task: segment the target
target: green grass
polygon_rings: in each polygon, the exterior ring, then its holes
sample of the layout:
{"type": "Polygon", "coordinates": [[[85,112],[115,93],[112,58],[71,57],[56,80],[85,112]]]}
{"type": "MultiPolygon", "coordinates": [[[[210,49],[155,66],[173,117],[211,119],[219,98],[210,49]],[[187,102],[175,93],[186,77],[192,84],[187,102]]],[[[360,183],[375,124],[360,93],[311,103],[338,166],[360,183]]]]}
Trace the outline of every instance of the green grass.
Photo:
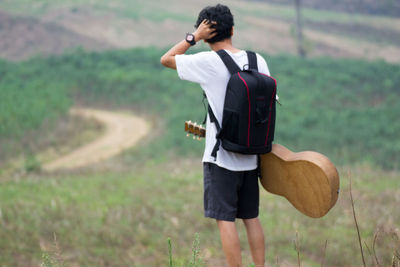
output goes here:
{"type": "MultiPolygon", "coordinates": [[[[182,125],[185,120],[202,121],[205,111],[201,102],[202,94],[200,87],[192,83],[179,80],[175,71],[163,68],[159,63],[159,59],[163,52],[155,48],[147,48],[101,53],[90,53],[79,51],[66,55],[41,59],[37,58],[26,62],[15,64],[7,63],[8,67],[0,84],[0,105],[1,135],[10,135],[23,132],[28,128],[36,127],[45,119],[55,119],[68,109],[74,98],[85,104],[107,103],[111,107],[134,107],[137,111],[159,117],[162,124],[156,130],[160,135],[150,146],[139,153],[133,153],[131,157],[166,158],[172,152],[181,155],[192,155],[201,153],[203,145],[199,142],[195,144],[188,139],[183,138],[182,125]]],[[[398,88],[400,84],[400,66],[380,62],[368,62],[357,60],[335,60],[326,58],[302,59],[292,56],[266,56],[272,75],[278,80],[278,93],[284,105],[278,106],[275,142],[280,143],[295,151],[306,150],[316,150],[328,156],[337,164],[365,163],[392,169],[399,168],[400,156],[400,141],[397,137],[400,127],[397,117],[400,112],[398,88]]]]}
{"type": "MultiPolygon", "coordinates": [[[[0,262],[5,266],[14,266],[24,258],[23,266],[41,261],[43,253],[54,254],[54,234],[60,253],[60,257],[66,265],[77,264],[81,266],[163,266],[168,264],[167,237],[172,239],[174,266],[187,265],[193,258],[192,244],[196,233],[199,233],[198,255],[206,264],[211,259],[223,259],[217,227],[213,220],[203,218],[201,165],[199,159],[182,161],[177,159],[175,163],[163,164],[146,163],[141,166],[121,172],[115,171],[107,173],[90,173],[79,175],[32,175],[16,180],[2,181],[0,188],[0,250],[0,262]]],[[[338,203],[323,219],[311,219],[299,213],[284,198],[261,192],[260,218],[265,231],[267,243],[267,260],[274,263],[276,258],[296,262],[296,252],[292,244],[298,231],[302,262],[308,266],[317,266],[321,258],[323,244],[328,240],[326,266],[360,266],[358,247],[349,199],[347,169],[341,168],[341,193],[338,203]]],[[[400,215],[396,212],[399,174],[390,173],[359,168],[352,176],[357,213],[363,238],[371,248],[374,231],[378,228],[382,231],[377,243],[377,252],[382,263],[388,264],[394,251],[389,248],[395,244],[390,239],[400,221],[400,215]],[[374,182],[376,176],[387,184],[383,191],[363,186],[374,182]]],[[[249,264],[251,260],[243,225],[238,223],[244,256],[244,263],[249,264]]]]}
{"type": "Polygon", "coordinates": [[[66,113],[72,103],[65,86],[58,84],[56,80],[51,78],[54,73],[51,67],[47,65],[46,71],[41,70],[44,66],[40,64],[12,64],[4,61],[0,61],[0,137],[8,136],[21,137],[24,131],[39,127],[45,119],[54,120],[61,115],[66,113]]]}
{"type": "MultiPolygon", "coordinates": [[[[150,257],[155,257],[157,262],[162,262],[166,254],[165,245],[167,235],[171,236],[177,244],[182,244],[183,236],[177,237],[181,232],[170,222],[170,216],[178,216],[181,220],[183,213],[188,215],[191,211],[182,206],[182,201],[187,202],[194,198],[186,193],[196,184],[200,185],[200,180],[196,181],[192,175],[188,177],[174,177],[170,175],[162,175],[152,166],[147,165],[145,169],[151,171],[136,170],[136,175],[124,174],[111,174],[80,176],[38,178],[34,177],[20,182],[7,182],[7,186],[1,191],[2,229],[8,229],[1,233],[1,238],[4,242],[0,247],[8,253],[1,255],[0,261],[13,265],[12,261],[7,261],[14,251],[20,251],[34,257],[38,257],[42,252],[38,245],[42,239],[52,240],[53,233],[56,233],[62,251],[66,250],[64,246],[71,248],[76,252],[80,251],[86,255],[78,259],[79,265],[96,264],[96,259],[111,263],[117,261],[128,265],[129,257],[134,257],[133,262],[140,262],[150,257]],[[170,193],[181,186],[186,189],[180,193],[170,193]],[[142,247],[146,250],[141,252],[142,247]]],[[[193,233],[188,233],[189,239],[193,238],[193,233]]]]}

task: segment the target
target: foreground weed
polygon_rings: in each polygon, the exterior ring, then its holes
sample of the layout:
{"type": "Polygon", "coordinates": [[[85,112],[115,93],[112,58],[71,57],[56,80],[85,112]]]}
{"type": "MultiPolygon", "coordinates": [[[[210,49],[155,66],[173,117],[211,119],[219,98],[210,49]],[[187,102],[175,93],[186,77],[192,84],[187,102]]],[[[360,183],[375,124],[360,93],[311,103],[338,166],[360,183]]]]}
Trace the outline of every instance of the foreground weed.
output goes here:
{"type": "MultiPolygon", "coordinates": [[[[365,267],[367,266],[364,253],[363,244],[362,246],[363,241],[360,234],[360,229],[357,218],[355,210],[355,203],[353,198],[352,189],[352,181],[350,172],[348,173],[349,179],[349,191],[353,217],[357,233],[360,250],[361,257],[363,265],[365,267]]],[[[397,232],[393,231],[392,233],[388,233],[392,235],[394,246],[392,259],[391,266],[394,267],[399,267],[400,261],[400,236],[398,236],[397,232]]],[[[372,251],[364,240],[364,245],[369,253],[371,260],[371,265],[374,267],[380,267],[382,266],[377,256],[375,248],[378,237],[380,230],[379,230],[374,234],[372,247],[372,251]]]]}
{"type": "Polygon", "coordinates": [[[42,261],[41,266],[44,267],[63,267],[65,266],[61,257],[61,253],[57,240],[56,234],[54,233],[54,242],[52,251],[44,251],[42,254],[42,261]]]}
{"type": "Polygon", "coordinates": [[[354,202],[352,192],[352,182],[350,174],[349,173],[350,179],[350,184],[349,189],[350,187],[349,193],[350,191],[350,197],[352,209],[353,216],[357,232],[360,249],[362,261],[363,262],[363,266],[366,267],[366,266],[363,249],[362,242],[360,234],[360,231],[357,219],[356,212],[355,214],[354,202]]]}
{"type": "Polygon", "coordinates": [[[42,257],[42,261],[41,266],[44,267],[61,267],[62,265],[58,263],[59,262],[47,252],[43,252],[42,257]]]}
{"type": "Polygon", "coordinates": [[[172,259],[172,245],[171,240],[172,239],[168,238],[168,247],[169,263],[169,267],[172,267],[173,266],[172,259]]]}
{"type": "MultiPolygon", "coordinates": [[[[197,232],[195,235],[195,238],[192,245],[192,252],[191,259],[188,264],[187,266],[190,267],[204,267],[204,264],[202,260],[199,255],[200,253],[199,244],[200,246],[199,235],[197,232]]],[[[169,263],[169,267],[173,267],[172,246],[172,242],[170,238],[168,238],[168,249],[169,263]]],[[[183,264],[180,266],[184,266],[183,264]]]]}
{"type": "Polygon", "coordinates": [[[199,257],[199,251],[200,253],[199,246],[200,242],[199,239],[199,235],[197,232],[195,235],[195,240],[193,241],[192,250],[192,258],[189,264],[189,267],[193,267],[198,266],[197,263],[198,260],[200,265],[201,262],[201,259],[199,257]]]}
{"type": "Polygon", "coordinates": [[[299,240],[298,236],[298,232],[296,231],[295,247],[295,249],[297,253],[298,266],[301,267],[300,252],[299,240]]]}
{"type": "MultiPolygon", "coordinates": [[[[199,234],[195,232],[195,238],[192,245],[192,252],[191,259],[188,264],[187,267],[203,267],[206,265],[203,261],[200,256],[200,248],[199,250],[200,241],[199,234]]],[[[170,238],[168,238],[168,249],[169,263],[169,267],[173,267],[172,248],[172,242],[170,238]]],[[[255,267],[254,263],[253,263],[245,267],[255,267]]],[[[183,262],[180,267],[184,266],[183,262]]]]}

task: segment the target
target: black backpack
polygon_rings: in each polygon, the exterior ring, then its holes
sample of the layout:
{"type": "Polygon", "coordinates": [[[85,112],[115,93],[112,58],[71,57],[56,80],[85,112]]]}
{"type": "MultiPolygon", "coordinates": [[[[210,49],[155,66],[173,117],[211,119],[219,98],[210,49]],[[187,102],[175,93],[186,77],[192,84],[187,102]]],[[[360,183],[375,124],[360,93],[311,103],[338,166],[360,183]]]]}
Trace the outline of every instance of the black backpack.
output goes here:
{"type": "Polygon", "coordinates": [[[228,151],[245,154],[264,154],[271,151],[275,128],[276,106],[275,102],[276,96],[276,79],[258,72],[257,62],[257,58],[254,52],[247,51],[248,60],[249,62],[248,67],[241,70],[225,50],[220,50],[216,52],[220,57],[228,69],[231,75],[227,86],[223,111],[222,128],[219,124],[210,106],[208,104],[208,112],[210,117],[210,121],[216,125],[217,131],[217,142],[211,154],[215,159],[220,145],[228,151]]]}

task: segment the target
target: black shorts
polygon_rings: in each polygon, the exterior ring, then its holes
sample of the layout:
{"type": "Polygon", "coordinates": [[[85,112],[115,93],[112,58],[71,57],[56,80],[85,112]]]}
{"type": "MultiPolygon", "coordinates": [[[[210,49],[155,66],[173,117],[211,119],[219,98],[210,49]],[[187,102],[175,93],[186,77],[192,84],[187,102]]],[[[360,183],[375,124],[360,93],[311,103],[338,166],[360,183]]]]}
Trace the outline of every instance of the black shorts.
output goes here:
{"type": "Polygon", "coordinates": [[[259,209],[259,196],[258,173],[257,169],[249,171],[233,171],[220,167],[215,164],[205,162],[203,164],[204,176],[204,204],[205,216],[219,220],[230,221],[235,221],[235,218],[249,219],[258,217],[259,209]]]}

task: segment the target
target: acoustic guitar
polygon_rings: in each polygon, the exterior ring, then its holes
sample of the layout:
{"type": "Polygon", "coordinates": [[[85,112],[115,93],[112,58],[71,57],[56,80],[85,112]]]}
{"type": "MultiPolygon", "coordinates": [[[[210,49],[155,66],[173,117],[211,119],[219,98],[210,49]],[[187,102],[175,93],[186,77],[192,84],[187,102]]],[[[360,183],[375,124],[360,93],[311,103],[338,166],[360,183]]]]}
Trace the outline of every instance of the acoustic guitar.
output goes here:
{"type": "MultiPolygon", "coordinates": [[[[260,155],[260,165],[261,183],[265,190],[271,193],[285,197],[297,210],[310,217],[317,218],[324,216],[335,204],[338,198],[339,190],[339,176],[336,168],[332,162],[324,155],[313,151],[307,151],[295,153],[283,146],[278,144],[273,144],[271,153],[260,155]]],[[[205,130],[202,126],[187,120],[185,123],[185,132],[197,137],[198,139],[205,136],[205,130]]]]}
{"type": "Polygon", "coordinates": [[[278,144],[273,144],[271,152],[260,156],[260,163],[261,183],[265,190],[271,193],[283,196],[297,209],[304,214],[310,217],[317,218],[324,216],[335,204],[338,198],[339,190],[339,176],[336,168],[330,160],[322,154],[312,151],[307,151],[295,153],[283,146],[278,144]]]}

